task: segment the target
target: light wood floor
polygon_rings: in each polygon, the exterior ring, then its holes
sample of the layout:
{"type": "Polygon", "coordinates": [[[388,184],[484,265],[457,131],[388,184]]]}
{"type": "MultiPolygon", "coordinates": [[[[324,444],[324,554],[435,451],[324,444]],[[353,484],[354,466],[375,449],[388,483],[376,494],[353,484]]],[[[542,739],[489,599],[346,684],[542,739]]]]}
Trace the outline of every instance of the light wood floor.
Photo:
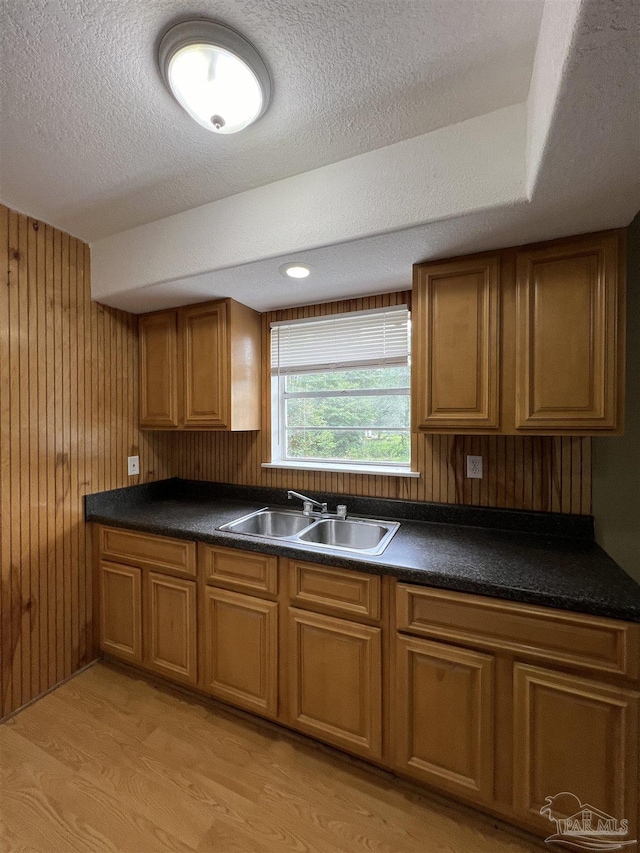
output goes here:
{"type": "Polygon", "coordinates": [[[159,853],[166,850],[206,853],[416,853],[532,853],[541,847],[516,838],[476,816],[411,793],[403,787],[272,730],[197,703],[99,663],[0,726],[0,849],[5,853],[63,853],[101,851],[124,853],[159,853]]]}

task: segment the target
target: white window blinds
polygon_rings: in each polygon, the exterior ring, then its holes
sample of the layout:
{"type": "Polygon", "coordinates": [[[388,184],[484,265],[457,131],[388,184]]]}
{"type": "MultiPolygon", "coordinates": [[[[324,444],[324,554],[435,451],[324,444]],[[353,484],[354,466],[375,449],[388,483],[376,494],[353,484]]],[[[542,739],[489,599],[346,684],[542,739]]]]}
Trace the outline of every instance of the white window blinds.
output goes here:
{"type": "Polygon", "coordinates": [[[329,370],[334,369],[407,364],[409,351],[409,313],[406,305],[390,308],[275,323],[271,324],[271,375],[285,375],[329,370]]]}

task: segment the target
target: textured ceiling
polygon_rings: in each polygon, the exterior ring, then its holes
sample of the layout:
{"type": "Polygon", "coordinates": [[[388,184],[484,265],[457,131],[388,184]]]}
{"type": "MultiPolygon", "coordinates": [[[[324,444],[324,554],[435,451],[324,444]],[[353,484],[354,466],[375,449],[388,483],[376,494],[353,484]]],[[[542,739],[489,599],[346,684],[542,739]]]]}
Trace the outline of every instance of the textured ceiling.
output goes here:
{"type": "Polygon", "coordinates": [[[216,0],[82,0],[5,0],[2,4],[0,97],[2,105],[0,136],[0,192],[3,202],[91,241],[259,186],[524,101],[528,92],[542,5],[541,0],[216,0]],[[238,29],[256,45],[269,65],[275,86],[272,106],[262,120],[237,136],[224,137],[207,132],[187,117],[162,87],[154,64],[157,36],[173,21],[191,14],[211,16],[238,29]]]}
{"type": "Polygon", "coordinates": [[[546,0],[527,103],[511,106],[252,190],[92,243],[92,289],[97,300],[136,312],[230,295],[260,310],[378,292],[408,286],[413,262],[628,225],[640,207],[640,5],[637,0],[546,0]],[[309,279],[294,284],[278,274],[280,263],[296,259],[309,261],[315,268],[309,279]]]}

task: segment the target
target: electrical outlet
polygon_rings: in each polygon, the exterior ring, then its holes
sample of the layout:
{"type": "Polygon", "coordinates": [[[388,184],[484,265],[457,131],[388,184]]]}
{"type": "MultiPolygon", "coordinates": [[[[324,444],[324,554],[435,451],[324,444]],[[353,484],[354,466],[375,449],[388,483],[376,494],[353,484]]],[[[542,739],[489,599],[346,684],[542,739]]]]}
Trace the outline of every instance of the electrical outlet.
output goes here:
{"type": "Polygon", "coordinates": [[[466,464],[467,470],[466,474],[467,478],[483,479],[483,456],[476,456],[466,455],[466,464]]]}
{"type": "Polygon", "coordinates": [[[128,456],[128,475],[131,476],[138,475],[140,472],[139,456],[128,456]]]}

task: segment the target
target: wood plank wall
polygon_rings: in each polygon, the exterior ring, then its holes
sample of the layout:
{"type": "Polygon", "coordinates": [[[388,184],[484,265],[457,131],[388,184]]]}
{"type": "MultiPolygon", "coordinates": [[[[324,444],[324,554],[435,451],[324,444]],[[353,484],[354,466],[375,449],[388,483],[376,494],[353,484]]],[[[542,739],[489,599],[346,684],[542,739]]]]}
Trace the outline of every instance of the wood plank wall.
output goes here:
{"type": "Polygon", "coordinates": [[[89,246],[53,228],[0,206],[0,562],[0,718],[72,674],[90,658],[92,642],[90,549],[83,519],[82,495],[169,475],[161,435],[137,432],[137,321],[134,316],[90,302],[89,246]],[[126,456],[140,454],[142,476],[127,477],[126,456]]]}
{"type": "MultiPolygon", "coordinates": [[[[0,718],[72,674],[90,658],[93,633],[90,547],[83,521],[82,495],[170,476],[342,493],[586,513],[591,509],[591,439],[413,436],[414,446],[421,480],[261,469],[260,463],[269,457],[269,433],[159,433],[138,431],[137,322],[135,316],[90,302],[89,250],[85,244],[45,224],[0,206],[0,647],[0,718]],[[466,453],[485,455],[489,476],[480,482],[464,479],[463,463],[466,453]],[[127,477],[125,457],[136,454],[141,456],[141,476],[127,477]]],[[[266,349],[270,321],[406,303],[411,293],[400,293],[274,312],[263,315],[263,335],[266,349]]]]}
{"type": "MultiPolygon", "coordinates": [[[[259,433],[178,433],[166,435],[172,449],[172,468],[174,475],[186,478],[314,491],[418,500],[587,514],[591,513],[591,438],[584,438],[412,435],[413,449],[418,468],[422,475],[419,479],[268,469],[261,468],[261,462],[270,458],[270,432],[266,429],[259,433]],[[465,476],[465,458],[467,454],[485,456],[486,476],[481,480],[468,480],[465,476]]],[[[263,349],[268,352],[270,322],[410,303],[411,291],[404,291],[385,295],[271,312],[263,315],[263,349]]],[[[264,395],[263,423],[269,424],[268,395],[264,395]]],[[[269,383],[265,358],[264,382],[269,383]]]]}

